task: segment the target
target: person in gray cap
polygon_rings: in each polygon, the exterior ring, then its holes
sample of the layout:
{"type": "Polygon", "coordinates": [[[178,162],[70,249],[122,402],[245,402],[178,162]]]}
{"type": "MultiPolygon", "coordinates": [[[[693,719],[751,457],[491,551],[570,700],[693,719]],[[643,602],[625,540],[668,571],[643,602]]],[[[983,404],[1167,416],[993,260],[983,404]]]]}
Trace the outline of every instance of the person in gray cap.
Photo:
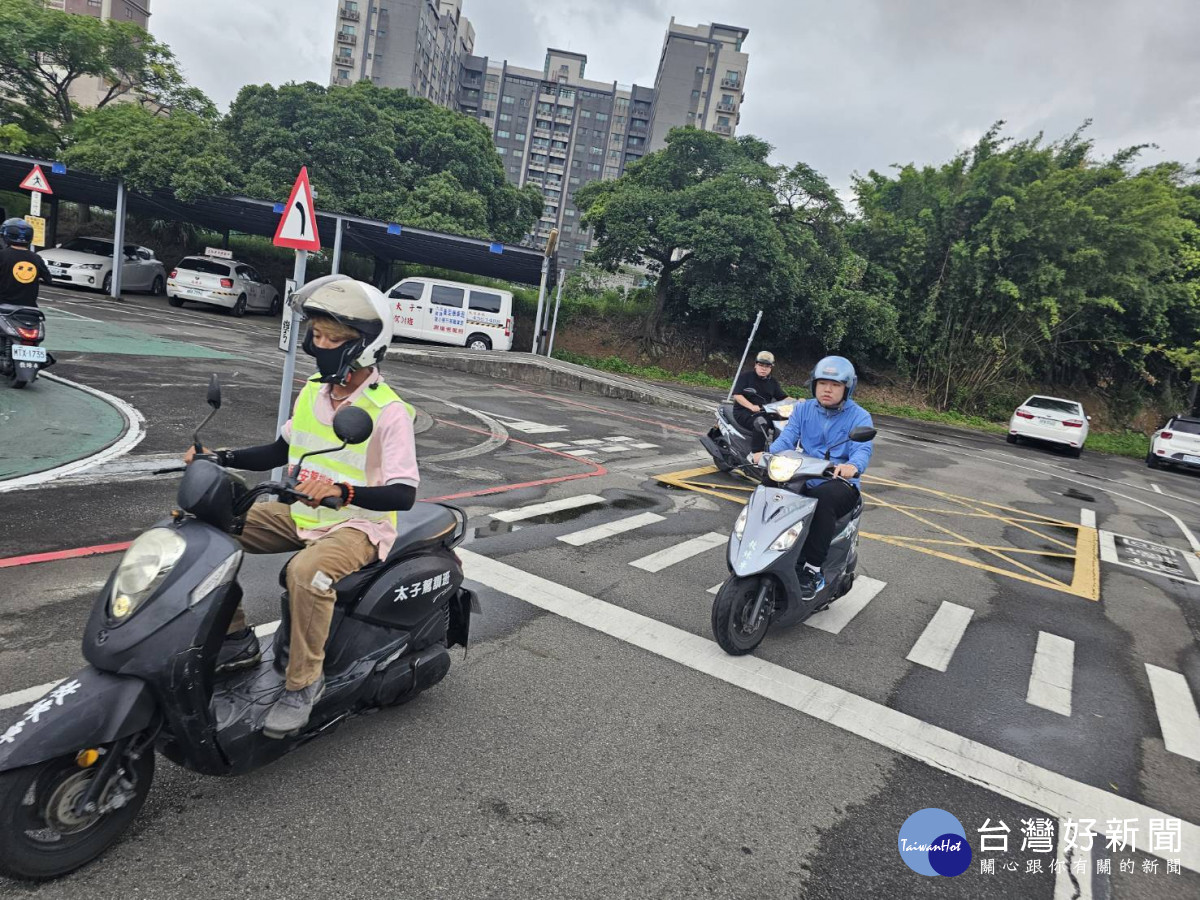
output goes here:
{"type": "Polygon", "coordinates": [[[753,368],[742,373],[734,385],[733,400],[735,404],[734,417],[738,424],[751,435],[752,452],[757,453],[765,450],[765,439],[761,432],[753,426],[754,417],[761,411],[764,404],[785,399],[786,394],[772,373],[775,365],[775,357],[770,351],[759,351],[753,368]],[[752,389],[754,393],[750,397],[746,396],[747,389],[752,389]]]}

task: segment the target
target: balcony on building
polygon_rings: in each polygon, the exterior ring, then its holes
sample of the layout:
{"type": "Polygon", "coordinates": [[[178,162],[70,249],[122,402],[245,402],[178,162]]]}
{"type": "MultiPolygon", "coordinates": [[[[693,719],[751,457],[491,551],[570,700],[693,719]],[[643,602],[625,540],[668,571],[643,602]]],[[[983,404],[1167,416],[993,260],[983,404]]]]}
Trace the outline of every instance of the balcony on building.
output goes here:
{"type": "Polygon", "coordinates": [[[356,45],[357,39],[355,34],[339,31],[337,34],[337,42],[352,45],[356,45]]]}
{"type": "Polygon", "coordinates": [[[630,119],[629,132],[636,134],[644,134],[648,132],[649,125],[648,121],[637,119],[630,119]]]}
{"type": "Polygon", "coordinates": [[[718,123],[718,124],[713,125],[712,130],[717,133],[722,135],[729,136],[732,134],[732,126],[718,123]]]}
{"type": "Polygon", "coordinates": [[[716,106],[718,111],[732,113],[736,111],[736,103],[732,101],[727,102],[725,101],[719,101],[716,106]]]}
{"type": "Polygon", "coordinates": [[[355,5],[354,9],[347,5],[341,5],[339,12],[341,18],[353,21],[358,21],[360,18],[360,12],[355,5]]]}
{"type": "Polygon", "coordinates": [[[743,85],[740,78],[730,78],[727,76],[720,81],[720,86],[725,89],[742,90],[743,85]]]}

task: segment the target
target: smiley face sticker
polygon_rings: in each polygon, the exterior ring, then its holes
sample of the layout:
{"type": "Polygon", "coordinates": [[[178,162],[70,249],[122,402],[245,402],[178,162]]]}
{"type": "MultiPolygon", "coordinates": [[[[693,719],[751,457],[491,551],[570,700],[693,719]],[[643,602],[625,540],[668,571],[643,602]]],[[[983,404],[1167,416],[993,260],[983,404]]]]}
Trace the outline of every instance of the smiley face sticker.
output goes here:
{"type": "Polygon", "coordinates": [[[22,260],[14,264],[12,272],[14,279],[21,284],[32,284],[37,278],[38,272],[35,264],[26,260],[22,260]]]}

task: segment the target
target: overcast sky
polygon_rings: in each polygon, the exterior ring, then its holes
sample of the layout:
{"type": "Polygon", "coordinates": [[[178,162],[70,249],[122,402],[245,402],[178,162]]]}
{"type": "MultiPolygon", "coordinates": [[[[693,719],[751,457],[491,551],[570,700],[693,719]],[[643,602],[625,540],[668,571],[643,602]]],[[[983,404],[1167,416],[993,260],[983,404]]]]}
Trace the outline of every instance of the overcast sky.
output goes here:
{"type": "MultiPolygon", "coordinates": [[[[844,190],[852,174],[908,162],[940,162],[972,143],[997,119],[1007,120],[1011,135],[1061,137],[1092,118],[1090,133],[1104,154],[1132,144],[1155,143],[1162,149],[1145,153],[1143,162],[1200,160],[1200,11],[1195,0],[744,0],[740,3],[677,0],[464,0],[464,13],[476,25],[476,53],[540,70],[547,46],[587,53],[589,78],[652,85],[667,23],[672,15],[685,24],[717,22],[748,27],[750,61],[740,133],[757,134],[775,145],[777,162],[807,161],[844,190]]],[[[327,84],[338,0],[153,0],[151,30],[174,49],[189,79],[225,109],[242,84],[312,80],[327,84]]]]}

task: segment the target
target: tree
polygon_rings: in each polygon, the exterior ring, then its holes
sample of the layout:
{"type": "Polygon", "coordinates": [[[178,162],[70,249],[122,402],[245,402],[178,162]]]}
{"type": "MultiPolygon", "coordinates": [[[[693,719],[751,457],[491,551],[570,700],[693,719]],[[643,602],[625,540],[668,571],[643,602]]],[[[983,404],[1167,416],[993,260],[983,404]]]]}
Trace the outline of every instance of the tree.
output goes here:
{"type": "Polygon", "coordinates": [[[285,195],[301,166],[308,165],[321,208],[512,243],[523,238],[541,212],[543,200],[535,187],[519,190],[508,183],[488,129],[475,120],[399,91],[360,82],[352,86],[325,88],[315,83],[244,87],[222,125],[237,175],[234,186],[250,196],[272,198],[285,195]]]}
{"type": "Polygon", "coordinates": [[[233,192],[230,181],[231,164],[224,135],[216,123],[188,111],[176,111],[168,115],[156,114],[141,106],[133,104],[114,104],[81,114],[71,130],[71,140],[63,155],[67,164],[114,179],[123,178],[128,188],[139,191],[170,190],[181,200],[188,201],[205,196],[229,194],[233,192]]]}
{"type": "MultiPolygon", "coordinates": [[[[671,130],[665,148],[630,165],[621,179],[591,182],[574,195],[585,225],[594,228],[597,244],[589,260],[611,270],[625,264],[648,266],[657,276],[654,307],[645,324],[643,338],[648,342],[657,337],[671,293],[673,278],[694,270],[712,275],[718,271],[737,272],[735,279],[748,290],[779,290],[779,279],[771,275],[786,266],[783,240],[772,216],[775,199],[772,186],[775,171],[765,162],[771,147],[751,137],[729,140],[690,127],[671,130]]],[[[711,306],[712,294],[695,297],[700,307],[711,306]]],[[[698,285],[712,280],[700,278],[692,286],[698,285]]]]}
{"type": "Polygon", "coordinates": [[[5,84],[6,106],[19,103],[43,122],[42,130],[59,131],[61,138],[77,117],[80,108],[72,93],[91,79],[98,79],[101,90],[95,106],[100,109],[119,99],[139,99],[160,110],[181,107],[205,116],[215,116],[215,108],[197,89],[187,87],[170,50],[134,23],[99,19],[46,8],[39,0],[0,0],[0,79],[5,84]]]}

